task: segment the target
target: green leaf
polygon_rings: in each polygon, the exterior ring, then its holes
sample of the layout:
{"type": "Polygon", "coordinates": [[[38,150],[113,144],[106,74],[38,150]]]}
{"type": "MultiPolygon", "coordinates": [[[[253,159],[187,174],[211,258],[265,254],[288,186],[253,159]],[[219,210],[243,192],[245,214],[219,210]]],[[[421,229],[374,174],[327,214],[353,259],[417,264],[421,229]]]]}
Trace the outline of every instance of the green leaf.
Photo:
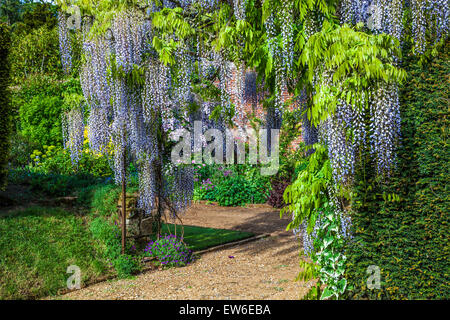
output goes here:
{"type": "Polygon", "coordinates": [[[319,298],[322,300],[323,300],[327,299],[331,297],[336,294],[331,290],[330,290],[328,286],[323,290],[321,297],[319,298]]]}

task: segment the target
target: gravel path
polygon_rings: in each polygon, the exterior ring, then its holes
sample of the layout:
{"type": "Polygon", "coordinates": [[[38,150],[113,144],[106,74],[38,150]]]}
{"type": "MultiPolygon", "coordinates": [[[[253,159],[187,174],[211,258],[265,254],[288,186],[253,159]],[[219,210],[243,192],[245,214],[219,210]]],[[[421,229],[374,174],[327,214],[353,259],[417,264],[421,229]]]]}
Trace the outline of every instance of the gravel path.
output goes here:
{"type": "Polygon", "coordinates": [[[194,225],[256,232],[261,233],[271,233],[270,237],[222,250],[203,254],[200,259],[191,265],[185,267],[151,271],[137,276],[133,279],[107,281],[54,298],[59,299],[197,299],[205,300],[212,299],[224,300],[229,299],[299,299],[306,291],[305,283],[293,281],[299,272],[299,246],[298,242],[291,232],[284,231],[289,222],[287,218],[280,219],[279,212],[268,206],[262,205],[245,208],[222,208],[214,205],[196,204],[187,213],[183,219],[184,225],[194,225]]]}

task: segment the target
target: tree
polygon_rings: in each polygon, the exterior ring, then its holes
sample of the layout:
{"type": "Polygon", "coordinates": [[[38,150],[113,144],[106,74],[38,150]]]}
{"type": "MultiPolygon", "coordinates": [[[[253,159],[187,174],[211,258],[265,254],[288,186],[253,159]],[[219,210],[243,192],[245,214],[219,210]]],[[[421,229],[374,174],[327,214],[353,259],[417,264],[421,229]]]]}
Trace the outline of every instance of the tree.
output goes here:
{"type": "MultiPolygon", "coordinates": [[[[126,243],[126,194],[127,168],[130,161],[134,160],[139,168],[140,188],[140,196],[139,205],[148,215],[153,214],[157,225],[159,238],[161,227],[161,219],[165,209],[169,210],[174,219],[188,206],[192,198],[193,186],[193,174],[189,167],[174,166],[169,160],[171,151],[167,147],[168,137],[171,132],[180,127],[180,120],[175,118],[175,113],[179,112],[178,102],[184,99],[182,92],[173,92],[167,85],[171,70],[153,57],[148,45],[150,26],[141,11],[132,7],[119,8],[114,14],[111,23],[112,40],[108,40],[88,22],[82,26],[84,60],[81,69],[81,81],[84,97],[89,107],[89,116],[87,120],[91,148],[98,152],[104,152],[110,141],[114,147],[114,163],[115,181],[122,186],[122,250],[124,254],[126,243]],[[165,100],[164,104],[155,104],[156,98],[165,100]]],[[[67,119],[69,130],[67,145],[71,150],[74,165],[79,161],[79,151],[82,147],[84,122],[82,104],[69,112],[67,119]]],[[[61,12],[59,17],[60,39],[66,42],[61,45],[63,58],[66,62],[66,71],[70,71],[71,61],[70,48],[70,42],[67,38],[67,16],[61,12]]]]}
{"type": "Polygon", "coordinates": [[[22,33],[14,32],[12,36],[13,45],[12,45],[10,57],[13,79],[15,83],[19,83],[25,78],[29,78],[37,74],[57,75],[61,75],[60,66],[58,39],[58,32],[55,27],[50,28],[46,25],[32,30],[28,33],[22,33]]]}
{"type": "Polygon", "coordinates": [[[52,29],[56,26],[57,22],[56,14],[57,12],[57,7],[49,3],[33,3],[28,5],[26,10],[23,15],[23,22],[26,27],[28,32],[32,30],[37,29],[43,26],[47,26],[47,28],[52,29]]]}

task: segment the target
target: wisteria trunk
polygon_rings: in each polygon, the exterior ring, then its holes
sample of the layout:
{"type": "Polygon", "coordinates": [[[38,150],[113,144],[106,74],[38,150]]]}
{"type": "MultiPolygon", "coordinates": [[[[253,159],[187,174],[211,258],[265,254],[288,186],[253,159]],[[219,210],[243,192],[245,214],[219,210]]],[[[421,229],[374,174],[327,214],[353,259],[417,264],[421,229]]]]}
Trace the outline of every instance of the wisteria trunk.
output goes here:
{"type": "Polygon", "coordinates": [[[157,180],[157,188],[158,192],[157,201],[157,217],[156,215],[157,223],[157,240],[159,240],[161,235],[161,227],[162,207],[162,179],[161,172],[162,174],[161,168],[158,163],[156,170],[157,180]]]}

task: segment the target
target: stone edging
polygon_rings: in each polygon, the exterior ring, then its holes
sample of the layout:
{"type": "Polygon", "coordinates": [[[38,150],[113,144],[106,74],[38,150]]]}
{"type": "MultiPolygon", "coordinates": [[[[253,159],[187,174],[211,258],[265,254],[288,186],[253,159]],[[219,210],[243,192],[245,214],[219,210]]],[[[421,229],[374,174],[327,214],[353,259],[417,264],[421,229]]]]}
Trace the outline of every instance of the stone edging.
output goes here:
{"type": "Polygon", "coordinates": [[[216,246],[203,250],[195,252],[193,253],[201,255],[207,253],[216,251],[239,245],[258,240],[269,237],[272,235],[268,233],[264,233],[241,240],[236,241],[223,244],[216,246]]]}

